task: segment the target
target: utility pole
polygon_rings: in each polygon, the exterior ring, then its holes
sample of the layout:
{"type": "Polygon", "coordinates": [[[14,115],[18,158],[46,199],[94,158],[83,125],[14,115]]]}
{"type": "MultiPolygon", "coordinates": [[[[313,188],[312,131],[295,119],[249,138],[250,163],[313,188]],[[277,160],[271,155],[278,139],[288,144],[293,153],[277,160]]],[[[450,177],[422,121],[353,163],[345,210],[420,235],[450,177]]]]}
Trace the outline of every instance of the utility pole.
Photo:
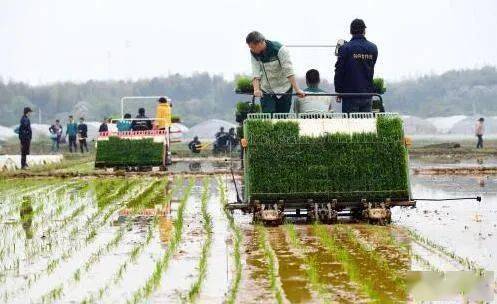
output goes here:
{"type": "Polygon", "coordinates": [[[42,112],[41,114],[42,111],[40,107],[38,110],[39,125],[40,124],[42,123],[42,112]]]}

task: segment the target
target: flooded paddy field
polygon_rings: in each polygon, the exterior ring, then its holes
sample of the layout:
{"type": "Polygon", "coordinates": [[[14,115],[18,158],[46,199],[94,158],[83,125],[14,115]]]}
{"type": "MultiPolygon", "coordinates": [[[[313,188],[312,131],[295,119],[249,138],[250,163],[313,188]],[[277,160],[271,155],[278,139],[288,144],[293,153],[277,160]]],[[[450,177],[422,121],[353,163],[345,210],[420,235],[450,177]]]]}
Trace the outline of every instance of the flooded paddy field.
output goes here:
{"type": "MultiPolygon", "coordinates": [[[[416,209],[393,209],[393,224],[388,226],[378,226],[352,222],[342,217],[336,225],[309,224],[295,219],[277,227],[266,227],[252,223],[252,215],[226,212],[223,205],[236,199],[236,193],[225,175],[198,178],[178,176],[109,178],[25,179],[0,179],[0,303],[7,303],[240,303],[402,303],[420,300],[418,291],[411,288],[412,277],[424,271],[439,274],[461,272],[484,276],[486,280],[481,292],[476,295],[463,289],[472,282],[461,285],[461,295],[449,297],[455,303],[468,299],[490,302],[495,294],[495,280],[486,273],[497,270],[497,259],[495,255],[497,228],[497,177],[412,176],[412,189],[414,198],[440,198],[481,195],[483,201],[419,202],[416,209]]],[[[414,280],[421,286],[430,281],[423,277],[414,280]]]]}

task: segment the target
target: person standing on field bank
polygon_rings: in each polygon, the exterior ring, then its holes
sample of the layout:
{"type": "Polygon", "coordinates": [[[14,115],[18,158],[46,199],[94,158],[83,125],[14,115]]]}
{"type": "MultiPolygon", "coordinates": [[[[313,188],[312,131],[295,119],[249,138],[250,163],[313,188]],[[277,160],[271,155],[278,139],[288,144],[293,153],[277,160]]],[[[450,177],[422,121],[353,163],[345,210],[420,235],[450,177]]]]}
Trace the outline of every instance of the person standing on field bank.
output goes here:
{"type": "Polygon", "coordinates": [[[32,132],[30,124],[30,120],[29,117],[32,111],[30,107],[25,107],[23,111],[23,115],[20,120],[19,131],[18,135],[19,137],[21,148],[21,169],[25,169],[28,167],[27,162],[27,157],[30,153],[30,145],[32,137],[32,132]]]}
{"type": "Polygon", "coordinates": [[[87,153],[88,151],[89,153],[87,143],[86,141],[88,136],[87,135],[88,130],[87,126],[84,121],[84,119],[83,117],[80,118],[80,122],[77,128],[80,148],[81,153],[85,153],[84,152],[83,148],[85,148],[87,153]]]}
{"type": "Polygon", "coordinates": [[[74,120],[72,115],[70,115],[69,118],[69,122],[67,123],[66,130],[66,136],[68,136],[69,142],[69,149],[70,153],[74,153],[72,148],[74,147],[74,151],[76,154],[77,150],[77,142],[76,144],[77,136],[77,124],[74,120]]]}
{"type": "Polygon", "coordinates": [[[307,97],[301,98],[296,98],[293,109],[295,113],[310,113],[329,112],[333,112],[332,98],[328,96],[311,96],[314,94],[327,93],[319,88],[320,80],[320,75],[318,70],[312,69],[306,72],[306,81],[307,87],[304,91],[307,97]]]}
{"type": "Polygon", "coordinates": [[[293,67],[288,49],[280,43],[275,41],[266,40],[262,34],[256,31],[247,34],[246,41],[251,53],[251,57],[253,76],[254,97],[261,98],[261,104],[262,112],[267,113],[289,113],[291,106],[292,95],[293,89],[300,98],[305,97],[305,93],[299,87],[295,79],[293,67]],[[276,95],[274,94],[287,94],[285,95],[276,95]]]}
{"type": "MultiPolygon", "coordinates": [[[[334,79],[335,91],[338,93],[374,93],[373,81],[375,64],[377,60],[378,54],[377,46],[365,38],[366,25],[362,19],[354,19],[350,26],[350,31],[352,39],[339,48],[337,61],[335,67],[335,75],[334,79]]],[[[361,112],[372,112],[372,97],[357,97],[351,96],[349,97],[337,97],[337,102],[342,102],[342,113],[361,112]]]]}
{"type": "Polygon", "coordinates": [[[50,136],[52,141],[52,151],[53,153],[57,153],[59,152],[59,148],[63,132],[63,129],[60,123],[60,120],[56,119],[54,124],[49,127],[50,136]]]}
{"type": "Polygon", "coordinates": [[[479,149],[483,148],[483,143],[484,125],[484,118],[482,117],[478,119],[475,126],[475,134],[478,140],[477,143],[476,148],[479,149]]]}

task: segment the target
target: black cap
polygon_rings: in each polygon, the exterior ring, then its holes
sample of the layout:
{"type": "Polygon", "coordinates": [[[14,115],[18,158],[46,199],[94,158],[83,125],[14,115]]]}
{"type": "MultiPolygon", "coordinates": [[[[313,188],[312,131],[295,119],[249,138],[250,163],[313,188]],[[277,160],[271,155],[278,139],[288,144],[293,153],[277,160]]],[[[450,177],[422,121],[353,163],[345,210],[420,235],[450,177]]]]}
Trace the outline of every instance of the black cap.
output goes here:
{"type": "Polygon", "coordinates": [[[25,115],[26,114],[30,112],[33,112],[31,108],[29,107],[25,107],[23,111],[25,115]]]}
{"type": "Polygon", "coordinates": [[[355,19],[351,22],[350,29],[351,33],[362,32],[366,27],[366,26],[363,20],[361,19],[355,19]]]}
{"type": "Polygon", "coordinates": [[[167,102],[166,98],[162,97],[160,97],[157,101],[160,103],[166,103],[167,102]]]}

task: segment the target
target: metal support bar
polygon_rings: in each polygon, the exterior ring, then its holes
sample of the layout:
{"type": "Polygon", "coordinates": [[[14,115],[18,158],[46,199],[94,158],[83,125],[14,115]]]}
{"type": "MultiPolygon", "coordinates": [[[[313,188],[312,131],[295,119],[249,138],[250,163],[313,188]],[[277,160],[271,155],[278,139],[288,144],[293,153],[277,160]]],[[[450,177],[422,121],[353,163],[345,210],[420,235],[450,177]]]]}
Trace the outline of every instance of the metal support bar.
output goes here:
{"type": "MultiPolygon", "coordinates": [[[[307,95],[310,96],[320,96],[341,97],[378,97],[380,101],[383,101],[381,94],[375,93],[311,93],[307,95]]],[[[295,93],[264,93],[265,95],[278,96],[297,96],[297,94],[295,93]]],[[[253,96],[253,100],[255,99],[252,93],[236,92],[237,94],[244,95],[251,95],[253,96]]]]}

